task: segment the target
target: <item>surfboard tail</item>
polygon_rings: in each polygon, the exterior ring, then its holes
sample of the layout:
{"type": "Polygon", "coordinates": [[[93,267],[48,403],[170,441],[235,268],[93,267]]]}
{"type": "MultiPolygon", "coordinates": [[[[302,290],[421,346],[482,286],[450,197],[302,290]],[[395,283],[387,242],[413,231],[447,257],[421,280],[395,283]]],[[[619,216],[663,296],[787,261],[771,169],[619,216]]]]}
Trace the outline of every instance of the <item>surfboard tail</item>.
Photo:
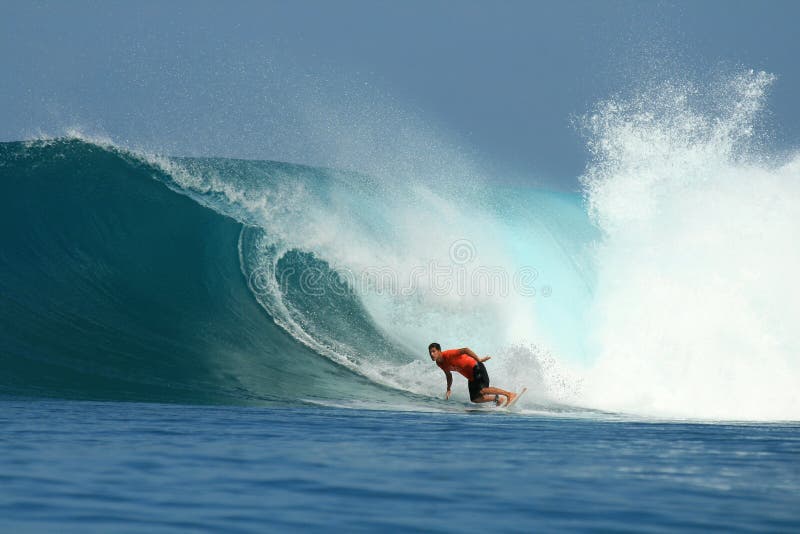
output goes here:
{"type": "Polygon", "coordinates": [[[516,394],[517,395],[505,405],[505,407],[509,407],[515,404],[527,391],[527,387],[524,387],[520,392],[516,394]]]}

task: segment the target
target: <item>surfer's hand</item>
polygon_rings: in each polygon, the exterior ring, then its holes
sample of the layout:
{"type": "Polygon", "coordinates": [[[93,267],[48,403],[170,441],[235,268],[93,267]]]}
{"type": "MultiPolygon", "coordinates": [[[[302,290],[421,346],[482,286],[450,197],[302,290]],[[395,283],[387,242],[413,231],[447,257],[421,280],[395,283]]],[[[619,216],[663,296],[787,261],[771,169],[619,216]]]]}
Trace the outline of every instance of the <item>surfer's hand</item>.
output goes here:
{"type": "Polygon", "coordinates": [[[485,362],[489,360],[490,358],[491,360],[491,356],[487,356],[485,357],[480,360],[481,362],[485,362]]]}
{"type": "Polygon", "coordinates": [[[445,399],[448,400],[449,400],[451,394],[451,390],[447,390],[446,393],[445,399]]]}

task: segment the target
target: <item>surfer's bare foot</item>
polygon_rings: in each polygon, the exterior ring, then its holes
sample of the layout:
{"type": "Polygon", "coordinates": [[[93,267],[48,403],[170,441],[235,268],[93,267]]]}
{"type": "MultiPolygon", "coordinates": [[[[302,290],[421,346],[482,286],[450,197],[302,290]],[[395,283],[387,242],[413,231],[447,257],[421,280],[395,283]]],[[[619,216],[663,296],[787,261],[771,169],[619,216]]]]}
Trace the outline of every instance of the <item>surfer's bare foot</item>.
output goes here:
{"type": "Polygon", "coordinates": [[[513,401],[513,399],[517,397],[517,394],[513,393],[509,393],[507,397],[507,399],[504,405],[507,406],[513,401]]]}

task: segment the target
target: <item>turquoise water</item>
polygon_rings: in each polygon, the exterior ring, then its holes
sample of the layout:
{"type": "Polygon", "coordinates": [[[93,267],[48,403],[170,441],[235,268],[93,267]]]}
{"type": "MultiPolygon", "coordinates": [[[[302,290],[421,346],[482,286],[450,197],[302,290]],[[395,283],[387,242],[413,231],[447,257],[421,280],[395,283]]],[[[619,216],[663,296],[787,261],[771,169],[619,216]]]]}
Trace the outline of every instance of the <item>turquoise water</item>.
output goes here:
{"type": "Polygon", "coordinates": [[[800,427],[796,424],[703,424],[642,422],[596,417],[585,419],[491,413],[424,413],[281,406],[243,408],[107,402],[25,400],[0,401],[0,528],[4,531],[226,531],[230,532],[295,531],[407,531],[448,532],[478,528],[518,531],[624,531],[673,532],[678,530],[742,532],[795,531],[800,527],[800,427]]]}
{"type": "MultiPolygon", "coordinates": [[[[505,233],[524,235],[529,243],[508,242],[516,257],[538,269],[526,297],[516,293],[511,278],[518,266],[503,263],[505,255],[491,249],[495,233],[481,233],[471,215],[453,214],[461,228],[444,219],[436,233],[421,227],[417,199],[388,197],[395,193],[431,195],[430,184],[402,185],[351,173],[272,162],[151,157],[72,138],[37,142],[0,144],[0,179],[8,206],[0,215],[0,286],[5,301],[1,310],[0,393],[68,398],[247,404],[290,398],[420,405],[439,393],[431,391],[435,375],[425,352],[429,338],[445,343],[469,343],[477,350],[512,350],[512,344],[532,342],[533,330],[520,337],[507,329],[511,317],[526,318],[516,329],[524,330],[538,310],[559,326],[537,330],[560,346],[581,346],[583,317],[592,279],[584,247],[596,234],[580,204],[580,196],[529,190],[525,202],[515,190],[517,226],[504,228],[505,233]],[[486,300],[479,294],[486,286],[459,287],[464,276],[491,268],[505,277],[507,294],[486,300]],[[431,265],[451,271],[438,288],[433,279],[413,278],[415,270],[431,265]],[[476,255],[468,265],[455,262],[446,254],[461,241],[476,255]],[[536,298],[536,293],[555,284],[560,295],[536,298]],[[386,272],[391,279],[381,287],[382,279],[365,275],[386,272]],[[407,236],[422,231],[425,235],[409,241],[407,236]]],[[[528,382],[506,386],[540,385],[539,363],[533,359],[528,382]]],[[[485,198],[487,210],[500,201],[485,198]]],[[[571,356],[582,361],[582,349],[571,356]]]]}

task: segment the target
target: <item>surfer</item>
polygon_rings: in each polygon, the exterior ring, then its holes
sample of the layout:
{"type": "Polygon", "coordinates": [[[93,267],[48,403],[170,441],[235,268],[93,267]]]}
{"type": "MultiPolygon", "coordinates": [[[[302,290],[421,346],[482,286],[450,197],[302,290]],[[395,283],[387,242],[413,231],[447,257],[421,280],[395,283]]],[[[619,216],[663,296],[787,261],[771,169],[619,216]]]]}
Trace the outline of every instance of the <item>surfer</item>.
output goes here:
{"type": "Polygon", "coordinates": [[[491,356],[480,358],[470,348],[453,349],[442,351],[439,343],[434,342],[429,345],[429,354],[431,358],[445,373],[447,383],[446,400],[450,397],[453,378],[452,370],[462,374],[468,381],[468,387],[471,401],[475,403],[495,402],[497,406],[508,405],[518,394],[491,386],[489,386],[489,377],[483,362],[489,360],[491,356]],[[505,396],[505,402],[500,398],[505,396]]]}

